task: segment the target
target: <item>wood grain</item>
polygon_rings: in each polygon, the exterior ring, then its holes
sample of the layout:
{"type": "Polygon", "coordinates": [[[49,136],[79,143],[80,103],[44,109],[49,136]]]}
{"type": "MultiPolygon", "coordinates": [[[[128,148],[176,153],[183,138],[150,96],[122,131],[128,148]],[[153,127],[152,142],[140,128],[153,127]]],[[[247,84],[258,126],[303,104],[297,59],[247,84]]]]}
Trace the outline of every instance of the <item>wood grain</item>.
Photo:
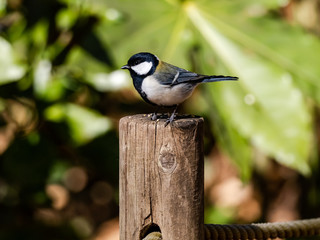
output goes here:
{"type": "Polygon", "coordinates": [[[163,239],[178,240],[178,239],[199,240],[204,238],[203,199],[203,183],[204,179],[203,160],[203,119],[199,117],[190,117],[177,120],[171,125],[164,127],[164,120],[152,121],[146,115],[137,115],[121,118],[119,126],[120,148],[120,240],[135,240],[142,239],[145,234],[145,226],[159,226],[163,239]]]}

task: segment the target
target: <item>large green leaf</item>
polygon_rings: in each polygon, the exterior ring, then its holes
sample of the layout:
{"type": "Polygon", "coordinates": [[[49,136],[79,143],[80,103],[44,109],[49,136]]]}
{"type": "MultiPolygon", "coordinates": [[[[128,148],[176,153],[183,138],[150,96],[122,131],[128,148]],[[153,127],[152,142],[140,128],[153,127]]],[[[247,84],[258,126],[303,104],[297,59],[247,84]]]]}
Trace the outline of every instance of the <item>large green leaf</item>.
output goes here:
{"type": "Polygon", "coordinates": [[[320,71],[319,65],[320,59],[318,52],[320,52],[320,40],[315,36],[307,33],[301,29],[292,26],[282,21],[276,20],[267,16],[263,17],[248,17],[245,10],[226,16],[219,14],[215,17],[204,9],[202,13],[222,34],[229,37],[248,50],[257,54],[268,60],[269,62],[277,65],[292,74],[293,80],[300,88],[303,92],[314,99],[319,105],[320,101],[320,95],[318,93],[320,89],[320,83],[319,79],[320,71]],[[246,21],[237,21],[245,17],[246,21]],[[260,29],[263,25],[263,30],[260,29]]]}
{"type": "MultiPolygon", "coordinates": [[[[239,1],[235,2],[225,1],[157,1],[155,6],[148,1],[142,0],[140,6],[132,6],[132,2],[124,0],[119,2],[109,1],[109,7],[118,11],[120,16],[128,16],[129,21],[119,29],[119,22],[106,26],[113,30],[116,34],[106,36],[101,29],[100,33],[116,50],[119,61],[119,65],[124,63],[131,54],[140,51],[149,51],[155,53],[161,58],[188,69],[192,66],[208,70],[206,74],[233,74],[240,77],[239,82],[214,84],[209,85],[205,90],[208,94],[207,101],[214,102],[216,113],[210,117],[215,120],[215,129],[220,130],[224,123],[225,131],[214,131],[219,133],[219,138],[239,166],[247,173],[251,157],[250,144],[280,162],[305,174],[309,173],[308,159],[313,145],[312,130],[312,117],[303,94],[307,94],[317,100],[317,94],[320,85],[317,81],[318,70],[314,63],[308,65],[308,61],[303,63],[290,53],[289,47],[283,46],[296,39],[305,40],[305,44],[301,46],[297,51],[305,61],[311,50],[304,54],[305,46],[309,44],[317,46],[313,38],[307,38],[295,29],[279,21],[268,21],[267,11],[278,6],[279,2],[275,1],[239,1]],[[196,51],[197,60],[192,64],[186,56],[194,46],[199,46],[206,56],[202,59],[196,51]],[[259,23],[259,18],[267,24],[265,34],[259,23]],[[278,38],[272,36],[272,31],[282,36],[278,38]],[[308,76],[307,82],[302,82],[302,76],[308,76]],[[247,165],[247,169],[241,165],[241,161],[247,165]],[[257,36],[258,31],[263,32],[262,36],[257,36]],[[309,67],[299,68],[300,64],[309,67]],[[250,14],[260,16],[252,18],[250,14]],[[286,34],[281,33],[285,28],[286,34]],[[216,71],[212,72],[214,66],[216,71]]],[[[243,172],[244,177],[249,175],[243,172]]]]}
{"type": "Polygon", "coordinates": [[[285,71],[270,62],[263,59],[255,54],[247,54],[245,50],[221,34],[209,20],[203,17],[204,14],[194,5],[190,4],[187,9],[188,14],[193,23],[211,47],[223,60],[228,67],[240,77],[239,84],[227,84],[222,88],[214,92],[216,101],[220,100],[221,102],[225,103],[221,108],[221,110],[243,135],[251,139],[252,143],[284,164],[294,168],[305,174],[309,173],[309,168],[307,162],[310,152],[310,146],[312,145],[311,124],[311,117],[301,92],[292,82],[290,75],[285,71]]]}

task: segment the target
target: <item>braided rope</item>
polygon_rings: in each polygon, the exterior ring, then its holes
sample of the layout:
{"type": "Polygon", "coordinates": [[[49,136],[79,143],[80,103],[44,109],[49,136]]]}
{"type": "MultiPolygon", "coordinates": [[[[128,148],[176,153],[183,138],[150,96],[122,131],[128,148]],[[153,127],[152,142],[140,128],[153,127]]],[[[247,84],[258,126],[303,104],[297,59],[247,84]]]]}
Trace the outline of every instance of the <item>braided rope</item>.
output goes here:
{"type": "Polygon", "coordinates": [[[249,224],[220,225],[218,224],[205,224],[205,240],[254,240],[252,239],[262,240],[280,238],[288,238],[309,237],[313,236],[320,235],[320,218],[314,218],[316,219],[299,220],[295,221],[283,222],[271,223],[249,224]]]}
{"type": "MultiPolygon", "coordinates": [[[[283,222],[269,223],[247,224],[234,224],[230,225],[208,224],[205,225],[205,240],[251,240],[255,239],[258,240],[262,240],[280,238],[289,238],[308,237],[320,235],[320,218],[314,218],[316,219],[299,220],[295,221],[283,222]]],[[[161,232],[151,232],[142,240],[162,240],[161,232]]]]}

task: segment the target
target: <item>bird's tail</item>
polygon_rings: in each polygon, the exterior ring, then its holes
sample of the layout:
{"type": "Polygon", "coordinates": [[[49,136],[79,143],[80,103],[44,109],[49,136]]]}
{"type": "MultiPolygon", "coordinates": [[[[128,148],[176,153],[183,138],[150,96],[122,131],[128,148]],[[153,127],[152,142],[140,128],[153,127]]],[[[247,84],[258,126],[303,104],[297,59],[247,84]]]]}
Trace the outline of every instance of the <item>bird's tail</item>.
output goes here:
{"type": "Polygon", "coordinates": [[[215,75],[213,76],[208,76],[204,78],[202,82],[209,82],[224,81],[234,81],[238,80],[238,77],[228,76],[219,75],[215,75]]]}

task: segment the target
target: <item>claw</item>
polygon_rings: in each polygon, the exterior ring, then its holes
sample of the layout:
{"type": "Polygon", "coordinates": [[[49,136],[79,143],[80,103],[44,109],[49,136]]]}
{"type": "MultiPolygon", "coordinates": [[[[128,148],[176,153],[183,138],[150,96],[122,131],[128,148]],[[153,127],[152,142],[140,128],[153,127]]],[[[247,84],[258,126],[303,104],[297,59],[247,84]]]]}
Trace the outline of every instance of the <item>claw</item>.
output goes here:
{"type": "Polygon", "coordinates": [[[170,122],[171,125],[174,120],[174,117],[172,120],[171,118],[171,117],[167,119],[164,126],[166,127],[170,122]]]}
{"type": "Polygon", "coordinates": [[[157,113],[152,113],[151,116],[151,120],[153,121],[157,120],[157,113]]]}
{"type": "Polygon", "coordinates": [[[158,118],[157,119],[157,114],[159,110],[160,108],[161,110],[161,106],[158,106],[155,112],[151,114],[151,119],[152,121],[156,121],[158,118]]]}
{"type": "Polygon", "coordinates": [[[165,128],[169,123],[172,124],[176,116],[176,111],[178,106],[176,106],[173,112],[170,117],[170,118],[167,119],[165,123],[165,128]]]}

